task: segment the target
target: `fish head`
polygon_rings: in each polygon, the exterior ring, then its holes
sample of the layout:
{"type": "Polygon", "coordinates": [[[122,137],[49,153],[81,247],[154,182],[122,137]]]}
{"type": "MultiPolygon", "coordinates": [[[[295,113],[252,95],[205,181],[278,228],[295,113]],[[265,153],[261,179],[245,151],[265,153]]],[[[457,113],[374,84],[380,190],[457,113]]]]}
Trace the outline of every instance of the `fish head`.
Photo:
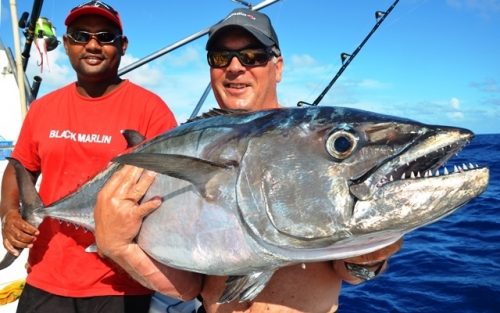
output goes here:
{"type": "Polygon", "coordinates": [[[482,192],[487,184],[487,169],[469,169],[455,174],[454,182],[424,173],[433,172],[461,149],[473,136],[471,132],[464,129],[426,125],[411,120],[347,108],[317,107],[301,109],[288,110],[276,127],[270,128],[257,137],[249,141],[245,157],[242,161],[237,190],[238,204],[242,218],[256,241],[277,253],[302,253],[304,249],[317,249],[319,254],[328,250],[328,258],[332,257],[331,246],[346,246],[345,252],[338,256],[347,257],[362,254],[398,239],[406,232],[436,219],[482,192]],[[451,194],[452,190],[459,199],[446,206],[446,199],[434,201],[437,196],[451,194]],[[408,179],[401,179],[404,172],[408,179]]]}
{"type": "Polygon", "coordinates": [[[444,166],[449,159],[460,152],[473,138],[473,133],[467,129],[439,126],[427,126],[428,130],[425,135],[418,139],[404,150],[372,170],[366,175],[350,186],[350,192],[357,199],[353,211],[350,228],[352,233],[368,235],[386,230],[401,231],[402,234],[435,221],[451,213],[470,200],[482,193],[487,188],[489,177],[489,172],[487,168],[471,164],[454,165],[453,171],[444,166]]]}

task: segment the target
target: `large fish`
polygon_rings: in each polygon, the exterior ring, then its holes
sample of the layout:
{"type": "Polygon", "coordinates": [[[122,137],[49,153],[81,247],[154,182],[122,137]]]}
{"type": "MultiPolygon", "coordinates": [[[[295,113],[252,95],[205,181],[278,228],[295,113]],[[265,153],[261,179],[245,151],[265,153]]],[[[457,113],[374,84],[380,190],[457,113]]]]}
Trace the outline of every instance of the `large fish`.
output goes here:
{"type": "Polygon", "coordinates": [[[115,159],[113,164],[73,193],[44,208],[20,163],[15,164],[22,197],[24,217],[35,226],[48,216],[69,222],[94,230],[93,209],[97,192],[121,164],[131,164],[160,173],[144,198],[160,196],[165,200],[159,208],[145,219],[137,239],[139,245],[151,256],[162,263],[178,268],[208,274],[232,276],[220,301],[250,300],[260,292],[276,269],[290,264],[347,258],[368,253],[391,244],[408,232],[446,216],[487,188],[489,169],[470,164],[457,167],[453,174],[439,168],[452,156],[458,153],[474,136],[470,131],[458,128],[427,125],[410,120],[347,108],[321,107],[279,109],[250,113],[217,114],[190,122],[138,145],[115,159]]]}

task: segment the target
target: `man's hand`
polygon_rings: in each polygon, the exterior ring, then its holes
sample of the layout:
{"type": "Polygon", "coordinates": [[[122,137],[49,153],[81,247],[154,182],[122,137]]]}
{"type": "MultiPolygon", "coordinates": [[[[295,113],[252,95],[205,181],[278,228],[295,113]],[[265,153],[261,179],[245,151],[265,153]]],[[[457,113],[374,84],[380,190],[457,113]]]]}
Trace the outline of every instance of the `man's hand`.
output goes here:
{"type": "Polygon", "coordinates": [[[403,240],[402,238],[394,243],[386,247],[376,251],[363,255],[338,261],[334,261],[334,268],[337,273],[343,280],[353,284],[359,284],[365,280],[353,274],[356,270],[354,269],[358,268],[362,270],[365,269],[368,271],[373,272],[375,276],[385,271],[387,264],[387,260],[394,254],[399,251],[402,245],[403,240]]]}
{"type": "Polygon", "coordinates": [[[151,289],[167,295],[185,300],[192,299],[198,295],[202,286],[202,275],[171,268],[152,259],[142,250],[134,240],[140,230],[143,218],[159,207],[163,201],[159,199],[153,199],[139,204],[140,200],[154,181],[156,174],[133,166],[126,165],[121,169],[115,172],[98,194],[94,215],[96,227],[95,232],[96,244],[100,255],[108,257],[124,269],[127,273],[144,286],[151,289]]]}
{"type": "MultiPolygon", "coordinates": [[[[19,192],[14,167],[10,161],[5,168],[2,180],[0,210],[2,235],[3,239],[3,244],[6,250],[11,254],[17,257],[23,248],[31,248],[39,233],[38,229],[22,219],[19,210],[19,192]]],[[[31,173],[33,177],[33,182],[35,182],[38,174],[31,173]]]]}
{"type": "Polygon", "coordinates": [[[139,204],[140,199],[142,198],[149,187],[154,181],[156,174],[133,166],[125,165],[122,169],[114,173],[114,174],[98,194],[94,215],[96,227],[95,235],[98,251],[101,255],[108,256],[118,256],[129,253],[135,244],[134,240],[138,233],[142,224],[143,218],[149,214],[161,205],[161,199],[155,199],[139,204]]]}
{"type": "Polygon", "coordinates": [[[6,212],[2,219],[2,230],[3,244],[6,250],[11,254],[15,256],[19,256],[21,250],[25,248],[31,248],[35,240],[39,233],[39,230],[27,222],[23,220],[18,210],[13,209],[6,212]]]}

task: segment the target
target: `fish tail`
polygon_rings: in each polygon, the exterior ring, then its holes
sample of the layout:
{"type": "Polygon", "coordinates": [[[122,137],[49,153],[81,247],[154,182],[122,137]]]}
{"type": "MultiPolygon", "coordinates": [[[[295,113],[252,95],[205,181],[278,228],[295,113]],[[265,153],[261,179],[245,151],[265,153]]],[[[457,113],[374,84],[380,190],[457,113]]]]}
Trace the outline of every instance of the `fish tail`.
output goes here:
{"type": "MultiPolygon", "coordinates": [[[[12,158],[8,158],[11,165],[12,164],[15,170],[18,187],[21,200],[21,215],[24,220],[36,227],[38,227],[44,217],[39,217],[37,214],[43,206],[41,199],[32,180],[32,176],[18,160],[12,158]]],[[[0,270],[1,270],[11,265],[18,257],[8,253],[6,254],[0,263],[0,270]]],[[[22,248],[18,251],[21,252],[22,248]]]]}
{"type": "Polygon", "coordinates": [[[17,159],[9,158],[9,162],[14,166],[16,174],[16,178],[21,202],[21,215],[23,219],[31,224],[37,228],[43,219],[43,217],[37,216],[37,212],[40,212],[44,205],[32,180],[32,176],[28,171],[17,159]]]}
{"type": "Polygon", "coordinates": [[[15,256],[9,253],[6,253],[4,257],[0,262],[0,270],[4,270],[3,269],[8,267],[9,266],[16,260],[18,256],[15,256]]]}

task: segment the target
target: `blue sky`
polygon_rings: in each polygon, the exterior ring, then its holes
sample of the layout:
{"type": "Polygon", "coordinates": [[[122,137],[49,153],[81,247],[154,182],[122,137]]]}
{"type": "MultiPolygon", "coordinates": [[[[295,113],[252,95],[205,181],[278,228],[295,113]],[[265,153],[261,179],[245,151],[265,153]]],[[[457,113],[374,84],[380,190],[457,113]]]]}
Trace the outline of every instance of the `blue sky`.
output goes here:
{"type": "MultiPolygon", "coordinates": [[[[349,66],[320,104],[354,107],[382,113],[408,117],[426,123],[465,127],[477,133],[500,133],[500,0],[401,0],[396,7],[349,66]]],[[[375,24],[375,11],[388,9],[394,0],[313,0],[282,0],[262,10],[271,17],[278,34],[285,61],[284,77],[279,86],[280,104],[294,107],[299,100],[312,102],[334,76],[341,65],[339,56],[341,52],[352,53],[375,24]]],[[[161,1],[114,1],[107,1],[120,12],[130,44],[122,65],[127,65],[209,27],[240,5],[230,0],[192,1],[179,0],[161,1]]],[[[208,37],[204,36],[124,76],[159,94],[167,102],[181,122],[188,117],[201,96],[209,81],[204,45],[208,37]]],[[[41,75],[43,80],[39,96],[76,79],[61,46],[49,53],[49,69],[45,68],[42,74],[37,66],[38,55],[33,49],[28,68],[28,76],[41,75]]],[[[71,0],[64,1],[45,0],[41,15],[52,20],[59,38],[65,32],[64,19],[69,10],[82,2],[71,0]]],[[[12,36],[9,1],[1,0],[1,36],[5,45],[12,46],[12,36]]],[[[18,16],[32,8],[33,1],[17,0],[18,16]]],[[[201,111],[217,106],[211,92],[201,111]]]]}

